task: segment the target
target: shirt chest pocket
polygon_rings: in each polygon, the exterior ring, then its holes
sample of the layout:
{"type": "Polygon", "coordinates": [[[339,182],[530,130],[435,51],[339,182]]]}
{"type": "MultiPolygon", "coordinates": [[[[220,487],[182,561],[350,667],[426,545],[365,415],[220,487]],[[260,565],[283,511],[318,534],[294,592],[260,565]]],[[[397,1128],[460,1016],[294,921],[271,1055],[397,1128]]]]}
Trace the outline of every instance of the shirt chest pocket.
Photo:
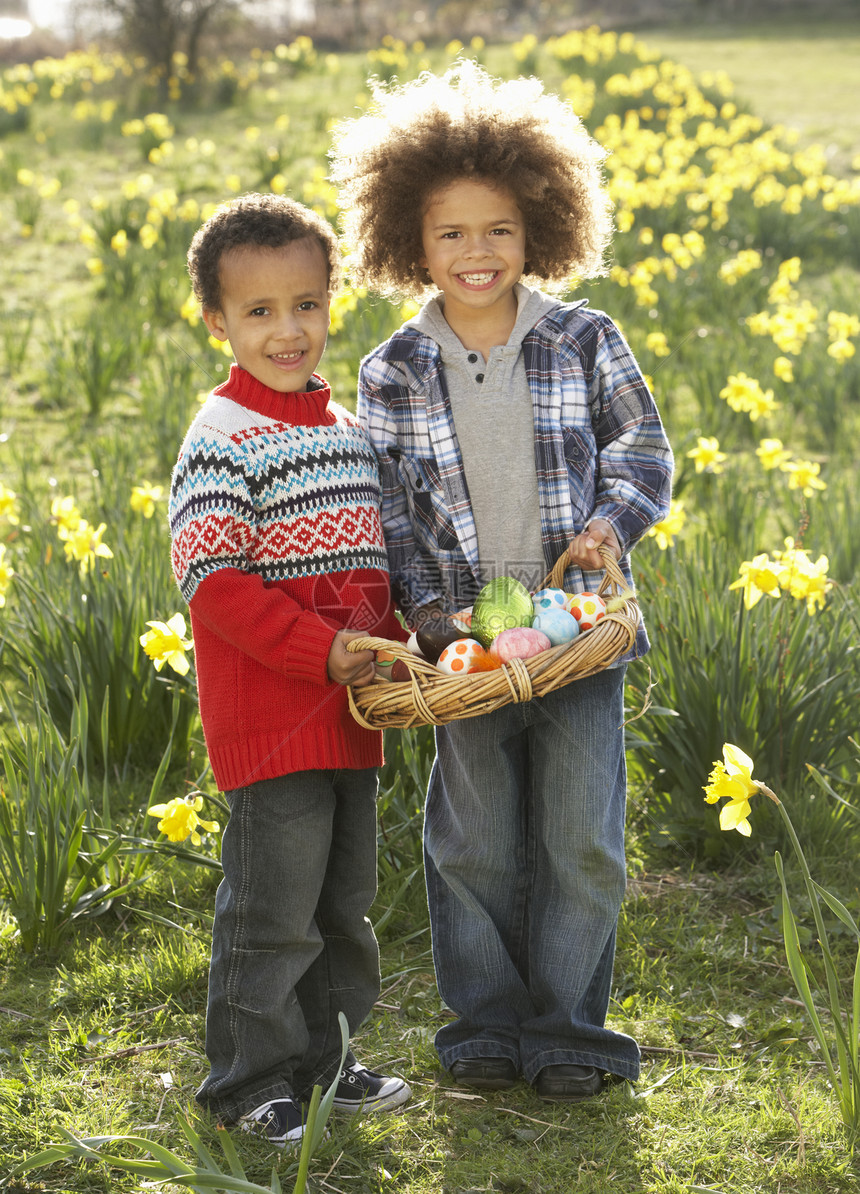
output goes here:
{"type": "Polygon", "coordinates": [[[436,462],[430,459],[403,456],[400,461],[398,471],[406,495],[412,524],[421,543],[431,551],[438,549],[444,552],[456,550],[459,541],[445,499],[436,462]]]}
{"type": "Polygon", "coordinates": [[[568,474],[572,502],[577,524],[589,515],[595,503],[595,482],[597,462],[596,443],[594,436],[590,429],[566,427],[562,427],[563,452],[568,474]]]}

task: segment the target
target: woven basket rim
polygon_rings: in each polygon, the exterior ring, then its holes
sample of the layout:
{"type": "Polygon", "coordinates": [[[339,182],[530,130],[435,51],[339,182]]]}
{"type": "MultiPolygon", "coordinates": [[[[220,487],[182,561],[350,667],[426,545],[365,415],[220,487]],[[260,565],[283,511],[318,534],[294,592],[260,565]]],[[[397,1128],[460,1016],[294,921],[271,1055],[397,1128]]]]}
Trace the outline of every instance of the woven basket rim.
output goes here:
{"type": "MultiPolygon", "coordinates": [[[[596,592],[607,600],[608,612],[592,629],[581,633],[569,643],[558,645],[526,660],[515,659],[491,671],[455,677],[439,671],[435,665],[411,652],[403,642],[370,636],[352,639],[347,645],[349,652],[387,650],[409,668],[409,681],[379,679],[359,688],[348,687],[349,708],[355,720],[367,729],[404,728],[425,724],[442,725],[452,721],[478,716],[509,704],[530,700],[573,681],[606,669],[631,647],[640,623],[640,608],[609,547],[599,546],[606,571],[596,592]]],[[[569,562],[566,550],[537,589],[560,588],[569,562]]]]}

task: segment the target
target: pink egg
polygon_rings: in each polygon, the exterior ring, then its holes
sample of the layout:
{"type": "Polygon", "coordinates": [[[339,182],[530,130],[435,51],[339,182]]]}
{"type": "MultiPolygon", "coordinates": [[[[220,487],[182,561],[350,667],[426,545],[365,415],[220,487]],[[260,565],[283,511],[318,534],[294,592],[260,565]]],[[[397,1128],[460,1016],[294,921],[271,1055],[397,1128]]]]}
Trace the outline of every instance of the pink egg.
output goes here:
{"type": "Polygon", "coordinates": [[[487,652],[480,643],[473,639],[467,638],[461,638],[445,647],[440,655],[436,665],[439,670],[449,675],[464,675],[476,672],[489,670],[497,665],[489,656],[487,652]]]}
{"type": "Polygon", "coordinates": [[[504,664],[513,658],[528,659],[550,648],[551,642],[547,635],[530,627],[515,627],[504,630],[496,636],[489,649],[490,655],[504,664]]]}
{"type": "Polygon", "coordinates": [[[578,622],[580,631],[586,631],[592,628],[599,620],[605,616],[606,610],[604,601],[598,594],[591,592],[582,592],[571,596],[568,607],[569,611],[578,622]]]}

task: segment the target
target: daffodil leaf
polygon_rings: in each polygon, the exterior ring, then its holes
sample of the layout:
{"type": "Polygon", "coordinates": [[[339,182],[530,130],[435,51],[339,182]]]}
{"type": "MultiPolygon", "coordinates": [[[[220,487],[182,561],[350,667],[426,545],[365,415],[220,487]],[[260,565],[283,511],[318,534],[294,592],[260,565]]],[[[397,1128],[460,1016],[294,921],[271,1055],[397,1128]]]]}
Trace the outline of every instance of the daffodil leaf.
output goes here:
{"type": "Polygon", "coordinates": [[[860,932],[853,918],[847,908],[832,894],[813,880],[813,885],[817,893],[831,909],[838,918],[860,939],[860,932]]]}
{"type": "Polygon", "coordinates": [[[200,1137],[194,1130],[188,1117],[182,1117],[180,1121],[180,1125],[187,1139],[194,1149],[202,1166],[214,1172],[220,1172],[219,1168],[212,1155],[203,1143],[200,1137]]]}

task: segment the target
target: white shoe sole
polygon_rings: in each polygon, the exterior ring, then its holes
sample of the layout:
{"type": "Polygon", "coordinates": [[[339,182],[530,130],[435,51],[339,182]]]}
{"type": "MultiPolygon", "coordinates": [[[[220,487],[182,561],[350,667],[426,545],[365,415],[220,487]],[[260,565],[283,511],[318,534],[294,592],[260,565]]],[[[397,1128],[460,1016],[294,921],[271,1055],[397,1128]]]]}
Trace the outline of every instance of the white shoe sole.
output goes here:
{"type": "Polygon", "coordinates": [[[411,1089],[403,1080],[398,1080],[398,1085],[392,1089],[386,1092],[385,1087],[374,1097],[358,1101],[333,1099],[332,1109],[342,1114],[371,1113],[379,1111],[392,1110],[406,1103],[411,1097],[411,1089]]]}

